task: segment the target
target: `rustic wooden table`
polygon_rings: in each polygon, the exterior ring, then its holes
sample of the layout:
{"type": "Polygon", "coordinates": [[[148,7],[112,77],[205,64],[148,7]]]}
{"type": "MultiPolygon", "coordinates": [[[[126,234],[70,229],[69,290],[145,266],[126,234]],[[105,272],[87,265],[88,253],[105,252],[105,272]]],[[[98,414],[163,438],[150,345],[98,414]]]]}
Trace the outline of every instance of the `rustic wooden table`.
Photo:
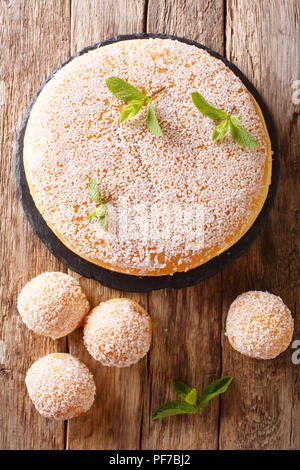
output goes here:
{"type": "MultiPolygon", "coordinates": [[[[229,305],[238,294],[250,289],[267,290],[281,296],[295,315],[299,296],[299,229],[297,162],[300,130],[299,109],[293,87],[300,78],[299,56],[299,40],[300,0],[19,0],[2,0],[0,6],[0,37],[1,51],[0,76],[1,216],[1,235],[0,404],[0,449],[300,449],[300,367],[291,362],[292,348],[275,360],[260,362],[246,358],[233,351],[224,335],[224,324],[229,305]],[[40,272],[54,270],[67,271],[66,267],[57,261],[33,233],[22,210],[15,185],[13,168],[16,130],[33,93],[50,72],[71,54],[85,46],[115,35],[143,31],[175,34],[196,40],[223,54],[237,65],[258,89],[269,108],[277,127],[282,171],[276,202],[262,233],[246,254],[218,275],[194,287],[180,290],[165,290],[144,294],[126,294],[144,306],[151,314],[154,326],[153,344],[149,356],[133,367],[123,370],[106,368],[97,364],[84,349],[80,330],[57,342],[34,335],[24,326],[16,310],[17,294],[26,282],[40,272]],[[94,406],[88,413],[66,423],[46,420],[36,412],[27,395],[24,383],[25,372],[34,360],[53,351],[69,351],[84,360],[95,375],[98,393],[94,406]],[[226,395],[211,403],[200,416],[180,416],[153,422],[150,415],[156,407],[175,395],[171,386],[174,379],[179,379],[201,388],[217,377],[226,374],[234,375],[234,381],[226,395]]],[[[80,278],[93,307],[100,301],[125,294],[104,287],[95,281],[80,278]]],[[[296,315],[294,339],[300,338],[300,317],[296,315]]]]}

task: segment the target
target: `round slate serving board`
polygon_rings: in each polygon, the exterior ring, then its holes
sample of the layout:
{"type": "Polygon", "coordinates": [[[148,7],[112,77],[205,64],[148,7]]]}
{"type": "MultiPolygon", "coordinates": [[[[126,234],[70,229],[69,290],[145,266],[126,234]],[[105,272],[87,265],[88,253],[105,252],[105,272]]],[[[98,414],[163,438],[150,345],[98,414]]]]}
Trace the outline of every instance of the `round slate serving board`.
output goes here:
{"type": "Polygon", "coordinates": [[[95,279],[105,286],[123,291],[138,292],[144,292],[168,287],[175,288],[181,288],[193,285],[214,275],[243,254],[258,235],[274,202],[279,179],[280,165],[277,153],[277,147],[275,131],[270,116],[264,103],[254,87],[234,64],[228,61],[217,53],[194,41],[175,36],[156,34],[138,33],[140,34],[123,35],[112,38],[85,48],[68,59],[49,76],[35,94],[29,105],[21,124],[17,138],[15,169],[16,181],[23,209],[33,229],[50,251],[56,257],[70,269],[86,277],[95,279]],[[237,75],[257,101],[263,113],[270,137],[273,151],[272,164],[272,179],[267,198],[261,211],[254,223],[244,236],[232,247],[217,257],[202,265],[187,272],[177,273],[171,276],[150,276],[140,277],[123,274],[107,270],[85,260],[72,252],[60,241],[48,226],[40,213],[37,209],[29,191],[23,164],[23,141],[30,112],[41,90],[57,71],[73,59],[93,49],[119,41],[144,38],[166,38],[180,41],[205,50],[213,56],[219,59],[237,75]]]}

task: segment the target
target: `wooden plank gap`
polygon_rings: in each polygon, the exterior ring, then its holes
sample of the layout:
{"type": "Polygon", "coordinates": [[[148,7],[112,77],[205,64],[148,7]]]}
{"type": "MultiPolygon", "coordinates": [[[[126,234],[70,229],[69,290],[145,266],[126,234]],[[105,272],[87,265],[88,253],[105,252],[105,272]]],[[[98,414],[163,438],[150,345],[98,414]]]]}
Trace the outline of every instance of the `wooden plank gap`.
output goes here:
{"type": "Polygon", "coordinates": [[[226,33],[227,13],[227,0],[223,0],[223,43],[224,41],[223,50],[223,56],[226,57],[226,44],[227,40],[226,33]]]}
{"type": "Polygon", "coordinates": [[[147,32],[148,13],[149,1],[150,0],[144,0],[144,17],[143,28],[143,32],[147,32]]]}

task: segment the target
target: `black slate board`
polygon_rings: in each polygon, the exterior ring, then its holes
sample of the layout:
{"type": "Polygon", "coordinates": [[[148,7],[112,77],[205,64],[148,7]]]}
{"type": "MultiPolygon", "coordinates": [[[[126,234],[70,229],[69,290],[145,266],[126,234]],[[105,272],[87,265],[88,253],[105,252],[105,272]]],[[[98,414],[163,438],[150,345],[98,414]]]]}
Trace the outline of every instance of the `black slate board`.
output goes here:
{"type": "Polygon", "coordinates": [[[23,119],[17,137],[15,168],[16,181],[23,209],[33,229],[50,251],[56,257],[70,269],[86,277],[95,279],[105,286],[123,291],[136,292],[144,292],[164,288],[183,288],[193,285],[214,275],[243,254],[258,235],[274,202],[279,178],[280,164],[277,152],[276,134],[268,111],[258,92],[254,87],[236,66],[218,54],[203,45],[181,37],[159,34],[138,33],[129,35],[121,35],[87,47],[68,59],[49,76],[35,94],[31,101],[23,119]],[[138,277],[110,271],[88,262],[71,251],[60,241],[48,226],[37,209],[30,193],[25,174],[23,163],[23,141],[27,123],[31,109],[44,85],[53,77],[56,72],[74,58],[96,48],[119,41],[143,38],[166,38],[180,41],[205,50],[213,56],[219,59],[237,75],[257,101],[263,113],[272,143],[273,154],[272,179],[267,198],[261,211],[254,223],[245,235],[234,245],[222,254],[201,266],[187,272],[177,273],[171,276],[155,276],[138,277]]]}

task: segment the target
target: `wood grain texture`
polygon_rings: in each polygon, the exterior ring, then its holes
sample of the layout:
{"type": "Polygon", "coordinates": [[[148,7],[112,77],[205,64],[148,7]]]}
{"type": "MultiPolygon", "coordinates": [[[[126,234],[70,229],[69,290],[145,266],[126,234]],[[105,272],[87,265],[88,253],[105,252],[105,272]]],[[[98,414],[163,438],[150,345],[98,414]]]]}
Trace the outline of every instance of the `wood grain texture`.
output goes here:
{"type": "MultiPolygon", "coordinates": [[[[80,357],[94,373],[97,389],[97,395],[96,402],[90,412],[68,423],[68,430],[67,445],[69,449],[138,449],[140,444],[140,429],[142,417],[143,398],[145,391],[144,383],[146,374],[147,358],[143,359],[137,365],[123,369],[103,367],[90,356],[83,346],[81,329],[68,338],[69,351],[80,357]]],[[[106,0],[74,0],[72,4],[72,24],[71,47],[72,53],[83,47],[122,33],[139,32],[143,31],[144,22],[145,2],[141,1],[122,0],[113,2],[106,0]]],[[[128,297],[139,303],[147,310],[147,294],[132,294],[119,292],[103,287],[96,281],[81,278],[81,283],[87,294],[92,307],[98,305],[100,301],[104,301],[115,297],[128,297]]]]}
{"type": "Polygon", "coordinates": [[[84,47],[119,34],[143,32],[146,12],[146,0],[71,0],[71,18],[72,22],[71,31],[71,41],[72,53],[76,52],[84,47]]]}
{"type": "Polygon", "coordinates": [[[44,271],[66,270],[49,252],[33,233],[22,210],[14,180],[14,155],[16,132],[27,105],[35,90],[47,76],[69,54],[69,12],[67,2],[59,0],[52,4],[46,0],[42,0],[38,3],[14,1],[1,2],[0,17],[0,37],[1,51],[0,74],[2,95],[0,108],[1,190],[1,236],[0,240],[1,298],[0,337],[1,342],[0,389],[0,449],[61,449],[64,445],[64,423],[58,424],[44,419],[34,409],[27,394],[24,381],[26,372],[33,361],[50,352],[65,350],[65,339],[56,342],[35,335],[28,330],[22,322],[16,308],[16,302],[18,293],[25,283],[36,275],[44,271]]]}
{"type": "Polygon", "coordinates": [[[149,0],[148,6],[147,23],[147,32],[172,34],[189,38],[204,44],[218,52],[223,53],[224,45],[224,0],[197,0],[149,0]]]}
{"type": "MultiPolygon", "coordinates": [[[[236,63],[257,88],[270,109],[278,132],[279,154],[281,161],[281,175],[278,193],[275,204],[261,235],[242,258],[223,272],[223,279],[227,286],[223,291],[223,304],[224,322],[229,305],[239,293],[249,290],[266,290],[281,296],[295,317],[295,338],[299,338],[300,326],[297,310],[299,303],[299,182],[299,148],[297,140],[300,130],[299,108],[292,103],[292,82],[300,77],[299,58],[299,11],[300,3],[296,0],[288,2],[278,0],[250,2],[246,0],[231,0],[227,2],[226,47],[227,58],[236,63]]],[[[280,449],[299,448],[299,417],[300,413],[299,392],[300,368],[291,362],[292,349],[288,349],[284,354],[272,361],[257,361],[245,358],[233,351],[224,338],[223,370],[234,375],[235,381],[230,394],[224,396],[220,424],[220,448],[280,449]]]]}
{"type": "Polygon", "coordinates": [[[219,307],[221,302],[220,291],[220,278],[218,276],[196,287],[176,291],[169,289],[149,294],[149,307],[153,323],[153,344],[148,361],[148,385],[150,389],[149,399],[145,401],[143,423],[142,448],[153,449],[216,449],[218,445],[218,399],[206,408],[201,416],[176,416],[162,420],[152,421],[151,416],[156,408],[166,402],[178,399],[174,391],[173,382],[177,380],[183,381],[200,390],[220,375],[220,325],[221,311],[219,307]]]}

